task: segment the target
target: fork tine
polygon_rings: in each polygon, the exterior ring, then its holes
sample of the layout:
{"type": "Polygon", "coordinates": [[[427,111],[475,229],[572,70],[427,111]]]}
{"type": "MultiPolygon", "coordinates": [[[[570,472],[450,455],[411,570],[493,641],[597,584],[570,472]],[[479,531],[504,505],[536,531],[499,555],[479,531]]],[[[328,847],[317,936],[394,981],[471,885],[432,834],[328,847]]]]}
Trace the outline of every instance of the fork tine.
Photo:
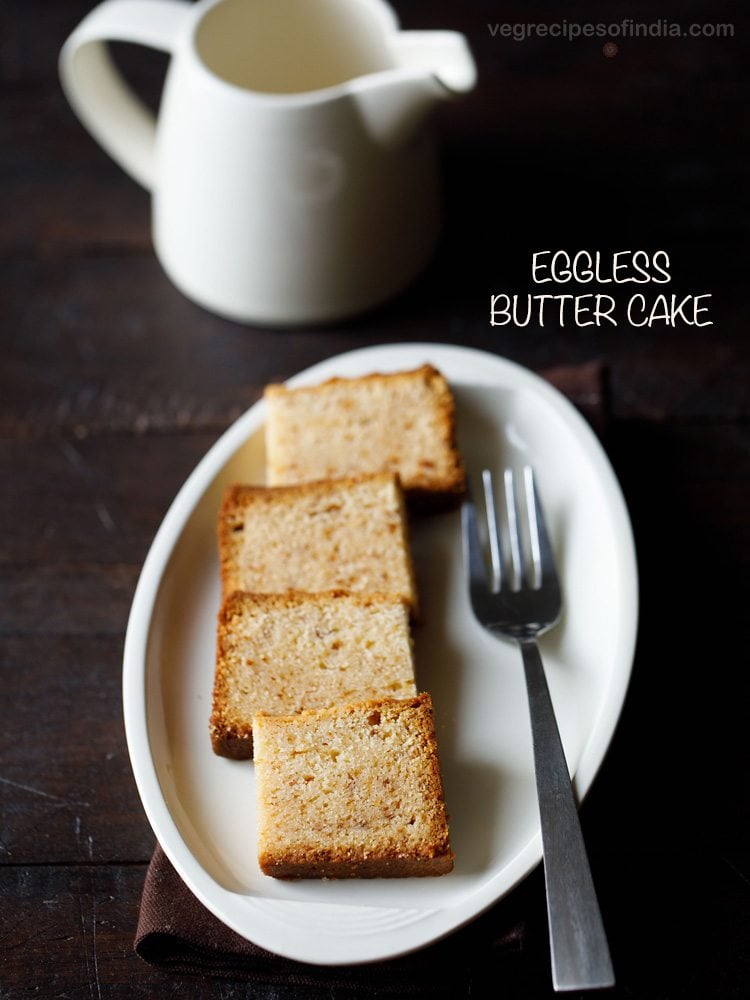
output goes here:
{"type": "Polygon", "coordinates": [[[490,583],[492,593],[498,593],[502,587],[505,574],[496,514],[496,507],[491,470],[483,469],[482,474],[489,545],[489,550],[492,575],[490,583]]]}
{"type": "Polygon", "coordinates": [[[549,537],[532,467],[528,465],[524,467],[524,481],[531,550],[534,575],[532,586],[536,589],[541,588],[547,577],[555,575],[554,555],[549,537]]]}
{"type": "Polygon", "coordinates": [[[540,589],[542,582],[541,557],[540,549],[539,520],[537,515],[539,504],[532,468],[527,465],[523,468],[524,486],[524,493],[526,505],[526,513],[529,535],[531,566],[530,586],[534,589],[540,589]]]}
{"type": "Polygon", "coordinates": [[[520,539],[514,476],[512,468],[507,468],[504,473],[504,481],[505,499],[508,533],[512,570],[512,577],[510,584],[512,590],[517,591],[521,589],[524,577],[524,563],[523,552],[520,539]]]}
{"type": "Polygon", "coordinates": [[[486,566],[479,539],[476,510],[473,499],[470,494],[465,500],[461,509],[461,515],[463,542],[463,550],[470,582],[472,586],[487,585],[487,577],[486,566]]]}

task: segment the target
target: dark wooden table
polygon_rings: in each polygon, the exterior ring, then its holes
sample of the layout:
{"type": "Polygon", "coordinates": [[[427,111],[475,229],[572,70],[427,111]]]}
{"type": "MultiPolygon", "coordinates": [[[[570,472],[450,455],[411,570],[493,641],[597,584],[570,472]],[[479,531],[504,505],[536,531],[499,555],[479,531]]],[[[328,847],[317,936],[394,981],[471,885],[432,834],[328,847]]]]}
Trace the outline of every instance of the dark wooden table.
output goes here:
{"type": "MultiPolygon", "coordinates": [[[[452,27],[467,33],[480,66],[480,87],[470,98],[439,112],[447,221],[438,253],[424,275],[403,295],[365,317],[315,330],[268,330],[226,322],[190,303],[170,284],[151,252],[148,196],[107,158],[74,118],[57,84],[56,57],[63,40],[91,5],[87,0],[6,0],[0,13],[0,258],[2,514],[0,557],[2,688],[0,714],[0,997],[293,997],[300,991],[207,979],[168,978],[138,959],[132,948],[144,875],[154,844],[131,775],[122,722],[121,655],[130,601],[149,544],[173,496],[191,469],[233,419],[257,399],[264,385],[341,351],[366,344],[425,340],[478,346],[537,370],[594,362],[607,371],[605,446],[625,493],[635,531],[641,578],[641,624],[632,683],[613,746],[581,811],[623,998],[741,997],[748,985],[747,581],[750,576],[750,471],[746,160],[742,143],[749,95],[746,61],[747,17],[730,3],[612,3],[605,18],[734,24],[734,38],[615,38],[619,51],[604,55],[601,39],[493,39],[487,24],[560,21],[557,4],[403,2],[396,5],[407,27],[452,27]],[[711,294],[710,327],[491,328],[489,293],[530,290],[529,254],[542,248],[669,251],[674,292],[711,294]]],[[[491,967],[474,969],[471,996],[550,997],[540,872],[527,885],[528,920],[540,930],[485,991],[480,983],[491,967]]],[[[132,80],[156,101],[164,59],[120,47],[116,55],[132,80]]],[[[602,21],[600,5],[571,2],[562,14],[570,22],[602,21]]]]}

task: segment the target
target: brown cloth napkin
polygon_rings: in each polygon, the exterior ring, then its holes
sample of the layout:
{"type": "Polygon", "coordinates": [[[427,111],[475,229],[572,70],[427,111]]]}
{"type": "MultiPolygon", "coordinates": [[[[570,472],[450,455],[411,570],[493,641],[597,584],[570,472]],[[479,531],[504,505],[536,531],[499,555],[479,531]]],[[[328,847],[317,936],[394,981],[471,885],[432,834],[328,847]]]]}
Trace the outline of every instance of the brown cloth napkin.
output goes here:
{"type": "MultiPolygon", "coordinates": [[[[510,907],[500,904],[473,924],[426,948],[391,960],[352,966],[316,966],[291,960],[269,952],[239,936],[203,907],[181,880],[158,844],[146,874],[134,950],[144,961],[171,975],[195,975],[304,988],[342,989],[355,996],[360,992],[372,996],[456,996],[476,973],[477,963],[495,965],[497,956],[517,953],[522,949],[528,930],[528,921],[524,918],[517,898],[510,907]]],[[[543,904],[543,886],[537,886],[538,904],[543,904]]]]}
{"type": "MultiPolygon", "coordinates": [[[[468,926],[419,951],[387,961],[355,966],[317,966],[293,961],[267,951],[241,937],[218,920],[191,894],[157,843],[145,880],[134,950],[144,961],[168,974],[205,976],[305,989],[344,990],[353,996],[446,996],[469,995],[472,982],[498,982],[498,973],[503,969],[506,988],[520,973],[509,966],[508,959],[530,949],[543,955],[547,946],[544,912],[544,890],[539,868],[523,885],[468,926]]],[[[601,365],[594,362],[583,365],[561,367],[541,373],[576,405],[598,433],[603,433],[606,414],[605,373],[601,365]]],[[[535,963],[545,969],[547,962],[535,963]]]]}

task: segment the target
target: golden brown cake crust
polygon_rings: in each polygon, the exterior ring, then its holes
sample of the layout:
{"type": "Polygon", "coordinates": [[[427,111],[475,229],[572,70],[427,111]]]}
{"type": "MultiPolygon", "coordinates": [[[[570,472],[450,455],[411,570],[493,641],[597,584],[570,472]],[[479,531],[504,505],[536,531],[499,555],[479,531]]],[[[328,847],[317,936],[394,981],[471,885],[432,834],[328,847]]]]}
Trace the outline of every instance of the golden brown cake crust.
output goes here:
{"type": "Polygon", "coordinates": [[[374,699],[286,717],[256,716],[260,755],[256,763],[259,821],[259,863],[263,873],[279,878],[397,877],[439,875],[449,872],[453,865],[430,695],[424,693],[409,699],[374,699]]]}
{"type": "Polygon", "coordinates": [[[422,877],[445,875],[453,870],[453,855],[449,853],[417,858],[412,857],[380,856],[347,859],[331,856],[331,852],[307,852],[296,857],[292,854],[282,860],[271,854],[264,853],[259,855],[259,864],[264,874],[278,879],[287,880],[326,878],[333,879],[356,878],[422,877]]]}

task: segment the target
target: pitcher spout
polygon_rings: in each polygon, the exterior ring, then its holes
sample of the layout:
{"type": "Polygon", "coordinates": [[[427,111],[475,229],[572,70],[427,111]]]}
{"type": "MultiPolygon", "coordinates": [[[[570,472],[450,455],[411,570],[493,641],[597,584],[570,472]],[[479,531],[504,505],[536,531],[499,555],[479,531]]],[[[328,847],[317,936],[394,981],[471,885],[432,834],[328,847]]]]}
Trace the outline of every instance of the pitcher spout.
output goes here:
{"type": "Polygon", "coordinates": [[[475,87],[477,79],[476,65],[465,36],[455,31],[401,31],[394,34],[389,41],[392,56],[397,67],[405,69],[421,70],[431,75],[440,86],[436,96],[447,97],[468,92],[475,87]]]}
{"type": "Polygon", "coordinates": [[[367,132],[381,146],[395,146],[407,141],[429,116],[438,101],[467,92],[476,85],[476,67],[465,37],[459,33],[448,31],[410,31],[394,33],[388,43],[394,64],[392,69],[363,78],[351,93],[367,132]]]}

